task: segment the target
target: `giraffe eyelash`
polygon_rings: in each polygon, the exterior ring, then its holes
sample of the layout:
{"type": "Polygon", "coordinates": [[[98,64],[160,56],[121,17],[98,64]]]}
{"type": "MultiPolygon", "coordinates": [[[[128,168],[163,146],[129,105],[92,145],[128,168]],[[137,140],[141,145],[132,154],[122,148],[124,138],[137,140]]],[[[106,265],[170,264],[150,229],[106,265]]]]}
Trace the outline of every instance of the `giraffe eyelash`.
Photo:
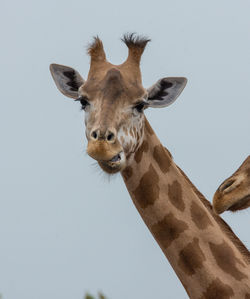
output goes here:
{"type": "Polygon", "coordinates": [[[90,105],[88,101],[88,98],[85,96],[81,96],[75,100],[78,101],[81,103],[81,109],[84,110],[85,110],[85,108],[89,105],[90,105]]]}
{"type": "Polygon", "coordinates": [[[137,110],[137,112],[141,113],[141,111],[142,113],[144,109],[146,104],[145,102],[141,101],[142,102],[138,102],[133,108],[137,110]]]}

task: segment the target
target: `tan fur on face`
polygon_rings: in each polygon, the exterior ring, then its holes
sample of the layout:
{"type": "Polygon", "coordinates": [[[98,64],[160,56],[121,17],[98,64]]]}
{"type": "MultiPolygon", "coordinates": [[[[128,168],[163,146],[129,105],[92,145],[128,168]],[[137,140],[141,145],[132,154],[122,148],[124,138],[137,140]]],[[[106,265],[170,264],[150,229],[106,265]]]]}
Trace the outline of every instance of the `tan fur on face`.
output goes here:
{"type": "Polygon", "coordinates": [[[250,206],[250,155],[243,163],[240,167],[233,175],[223,182],[217,190],[214,196],[213,201],[213,208],[216,213],[222,213],[227,210],[234,211],[245,209],[250,206]]]}

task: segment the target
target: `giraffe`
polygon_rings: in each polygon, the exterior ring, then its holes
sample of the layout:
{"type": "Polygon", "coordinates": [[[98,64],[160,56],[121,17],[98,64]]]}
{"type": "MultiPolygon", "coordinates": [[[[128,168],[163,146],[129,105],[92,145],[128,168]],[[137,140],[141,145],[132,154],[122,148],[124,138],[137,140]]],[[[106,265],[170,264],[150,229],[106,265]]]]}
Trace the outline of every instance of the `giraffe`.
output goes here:
{"type": "Polygon", "coordinates": [[[122,40],[128,48],[128,58],[120,65],[114,65],[107,61],[102,42],[97,36],[87,49],[90,56],[90,68],[86,82],[75,69],[65,66],[51,63],[50,70],[57,87],[65,95],[81,103],[82,108],[85,112],[85,133],[88,141],[87,150],[88,155],[97,161],[101,168],[109,174],[120,173],[134,204],[145,223],[170,263],[190,298],[194,299],[235,298],[243,298],[250,299],[250,255],[246,248],[223,220],[213,212],[211,205],[195,187],[181,169],[175,164],[169,151],[162,145],[143,112],[148,108],[160,108],[168,106],[176,100],[186,85],[186,78],[178,77],[168,77],[160,79],[149,89],[143,88],[140,67],[141,56],[150,39],[132,34],[126,34],[122,40]]]}
{"type": "Polygon", "coordinates": [[[214,195],[213,202],[213,208],[215,212],[219,214],[224,212],[228,210],[234,212],[240,210],[246,209],[246,208],[250,207],[250,157],[249,155],[236,172],[222,183],[217,190],[214,195]]]}

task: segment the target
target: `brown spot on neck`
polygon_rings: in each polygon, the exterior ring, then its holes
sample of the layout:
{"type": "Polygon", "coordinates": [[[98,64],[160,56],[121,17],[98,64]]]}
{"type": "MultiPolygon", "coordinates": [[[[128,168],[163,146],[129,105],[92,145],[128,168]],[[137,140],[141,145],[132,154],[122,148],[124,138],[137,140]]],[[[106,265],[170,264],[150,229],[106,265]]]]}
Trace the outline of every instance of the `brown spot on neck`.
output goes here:
{"type": "Polygon", "coordinates": [[[162,248],[164,249],[168,248],[171,245],[174,240],[178,239],[181,234],[188,229],[188,224],[183,221],[176,218],[175,217],[172,213],[169,213],[160,221],[154,225],[153,225],[151,229],[152,233],[162,248]]]}
{"type": "Polygon", "coordinates": [[[233,277],[237,280],[241,280],[245,278],[248,278],[245,274],[238,270],[237,265],[237,264],[244,265],[235,255],[231,247],[224,241],[220,244],[216,244],[209,242],[209,246],[218,266],[225,272],[233,277]]]}
{"type": "Polygon", "coordinates": [[[153,156],[157,163],[159,167],[164,174],[168,172],[171,165],[171,159],[168,153],[165,149],[160,143],[159,145],[155,146],[153,154],[153,156]]]}
{"type": "Polygon", "coordinates": [[[209,218],[208,213],[204,207],[202,208],[199,204],[194,201],[192,201],[190,209],[191,209],[191,216],[193,221],[196,225],[198,228],[202,230],[207,228],[210,225],[212,225],[212,223],[210,219],[209,218]]]}
{"type": "Polygon", "coordinates": [[[250,299],[250,294],[248,292],[245,296],[245,299],[250,299]]]}
{"type": "Polygon", "coordinates": [[[212,206],[211,204],[204,196],[193,184],[184,172],[184,171],[177,166],[178,169],[197,196],[201,201],[204,206],[208,211],[214,219],[217,224],[218,222],[218,224],[222,230],[227,236],[233,242],[235,246],[243,256],[244,260],[247,264],[250,264],[250,254],[248,250],[241,241],[234,233],[228,224],[218,215],[213,212],[212,206]]]}
{"type": "Polygon", "coordinates": [[[138,163],[140,163],[142,159],[143,153],[148,151],[149,149],[148,142],[144,140],[142,144],[136,152],[134,156],[135,161],[138,163]]]}
{"type": "Polygon", "coordinates": [[[156,200],[158,199],[160,190],[158,185],[159,181],[159,177],[151,163],[148,170],[145,174],[144,174],[140,180],[138,187],[133,191],[135,198],[136,203],[138,203],[140,207],[144,209],[151,205],[153,205],[156,200]]]}
{"type": "Polygon", "coordinates": [[[206,259],[199,245],[199,241],[198,238],[194,238],[192,242],[188,243],[180,252],[180,254],[178,264],[182,271],[187,275],[191,275],[195,274],[196,270],[201,268],[203,267],[203,263],[206,259]]]}
{"type": "Polygon", "coordinates": [[[168,197],[171,203],[179,210],[183,212],[185,209],[185,204],[183,198],[183,194],[182,189],[180,183],[176,180],[171,184],[169,186],[168,193],[168,197]]]}
{"type": "Polygon", "coordinates": [[[132,177],[133,173],[133,170],[131,166],[127,166],[122,172],[122,174],[124,178],[126,181],[131,177],[132,177]]]}
{"type": "Polygon", "coordinates": [[[234,295],[234,291],[233,290],[229,285],[225,284],[218,278],[216,278],[209,286],[200,299],[230,299],[234,295]]]}
{"type": "Polygon", "coordinates": [[[165,147],[164,147],[171,159],[173,159],[173,157],[169,150],[165,147]]]}
{"type": "Polygon", "coordinates": [[[151,136],[155,134],[147,119],[145,117],[145,128],[147,133],[151,136]]]}

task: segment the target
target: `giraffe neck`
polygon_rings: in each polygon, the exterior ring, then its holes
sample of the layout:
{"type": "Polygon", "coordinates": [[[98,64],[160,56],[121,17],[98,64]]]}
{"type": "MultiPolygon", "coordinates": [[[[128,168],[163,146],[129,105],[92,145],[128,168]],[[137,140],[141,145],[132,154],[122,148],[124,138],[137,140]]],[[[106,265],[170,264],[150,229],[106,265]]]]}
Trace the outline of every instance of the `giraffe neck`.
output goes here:
{"type": "Polygon", "coordinates": [[[212,213],[199,198],[198,194],[180,169],[175,165],[169,152],[163,147],[146,119],[144,139],[139,149],[130,157],[128,165],[122,173],[123,178],[133,201],[142,218],[159,245],[191,298],[245,298],[244,296],[250,295],[250,265],[248,260],[234,243],[233,239],[225,232],[212,213]]]}

